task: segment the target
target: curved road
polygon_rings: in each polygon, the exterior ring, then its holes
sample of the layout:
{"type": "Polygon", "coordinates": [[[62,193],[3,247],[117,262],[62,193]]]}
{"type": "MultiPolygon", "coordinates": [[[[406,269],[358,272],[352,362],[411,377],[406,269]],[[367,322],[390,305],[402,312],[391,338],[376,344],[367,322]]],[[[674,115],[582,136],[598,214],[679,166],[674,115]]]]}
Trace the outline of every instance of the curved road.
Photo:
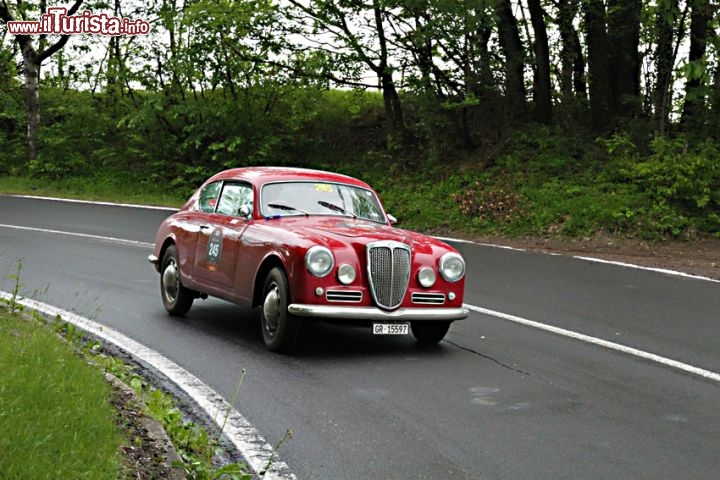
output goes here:
{"type": "MultiPolygon", "coordinates": [[[[240,412],[273,444],[290,428],[295,436],[281,447],[279,456],[300,479],[595,479],[599,478],[696,479],[716,478],[720,469],[720,382],[638,357],[478,312],[453,326],[445,341],[433,349],[419,349],[410,338],[375,338],[366,329],[313,325],[304,331],[302,349],[294,356],[275,355],[264,348],[255,313],[218,300],[197,301],[187,318],[177,320],[165,314],[158,292],[159,277],[146,260],[157,227],[168,211],[0,196],[0,290],[11,290],[14,259],[23,258],[22,293],[94,319],[158,351],[197,376],[228,400],[233,396],[242,368],[248,372],[236,404],[240,412]],[[138,243],[120,242],[85,235],[118,238],[138,243]]],[[[590,336],[672,359],[717,375],[720,370],[720,284],[568,258],[465,244],[458,245],[468,262],[466,303],[590,336]]]]}

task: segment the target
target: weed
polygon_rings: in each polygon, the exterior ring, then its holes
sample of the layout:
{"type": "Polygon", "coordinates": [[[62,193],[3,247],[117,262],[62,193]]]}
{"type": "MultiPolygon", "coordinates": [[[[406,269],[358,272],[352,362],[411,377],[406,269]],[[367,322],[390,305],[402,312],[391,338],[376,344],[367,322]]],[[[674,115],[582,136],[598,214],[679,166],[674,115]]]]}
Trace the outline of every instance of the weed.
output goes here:
{"type": "Polygon", "coordinates": [[[9,301],[10,313],[12,315],[23,308],[18,302],[19,293],[22,285],[21,282],[21,275],[23,267],[23,258],[20,258],[15,261],[16,266],[16,272],[7,276],[13,283],[13,288],[11,293],[11,297],[9,301]]]}

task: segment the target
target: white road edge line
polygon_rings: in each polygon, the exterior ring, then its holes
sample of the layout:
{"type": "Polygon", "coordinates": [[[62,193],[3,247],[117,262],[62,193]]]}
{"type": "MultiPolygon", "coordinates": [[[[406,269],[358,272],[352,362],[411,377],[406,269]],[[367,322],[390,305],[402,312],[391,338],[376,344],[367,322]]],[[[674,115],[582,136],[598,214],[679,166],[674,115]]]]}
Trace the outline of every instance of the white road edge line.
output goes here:
{"type": "Polygon", "coordinates": [[[14,229],[24,231],[30,231],[43,233],[56,234],[106,241],[119,244],[147,248],[154,248],[154,243],[130,240],[113,237],[102,236],[75,232],[71,232],[47,229],[21,226],[14,225],[0,224],[0,228],[14,229]]]}
{"type": "Polygon", "coordinates": [[[654,354],[637,349],[583,334],[504,313],[464,303],[464,307],[472,311],[502,319],[575,339],[638,357],[690,373],[694,374],[713,381],[720,382],[720,374],[654,354]]]}
{"type": "Polygon", "coordinates": [[[652,272],[670,275],[691,279],[720,283],[720,280],[708,277],[696,275],[674,270],[651,267],[647,267],[639,265],[616,261],[602,259],[594,257],[571,255],[566,255],[561,253],[551,252],[534,251],[522,248],[513,247],[480,242],[476,242],[448,237],[434,237],[440,240],[447,242],[461,243],[478,245],[493,248],[521,252],[530,252],[552,256],[565,256],[576,259],[586,261],[642,270],[652,272]]]}
{"type": "MultiPolygon", "coordinates": [[[[275,458],[274,449],[246,419],[221,396],[198,378],[158,352],[145,346],[115,330],[74,313],[42,302],[25,298],[18,298],[17,303],[27,308],[38,311],[52,318],[60,316],[63,321],[68,322],[116,346],[136,358],[152,366],[183,390],[202,408],[209,418],[213,418],[219,430],[227,411],[229,414],[223,432],[241,454],[249,466],[257,473],[265,471],[266,467],[270,467],[262,478],[266,480],[296,480],[296,476],[291,473],[287,464],[275,458]]],[[[0,298],[11,300],[13,295],[0,289],[0,298]]]]}
{"type": "Polygon", "coordinates": [[[683,277],[691,279],[702,280],[716,283],[720,283],[720,280],[702,276],[695,275],[673,270],[660,268],[638,266],[638,265],[615,261],[583,256],[573,256],[572,258],[598,263],[606,264],[630,268],[645,270],[660,273],[683,277]]]}
{"type": "Polygon", "coordinates": [[[2,196],[17,198],[23,198],[41,200],[60,202],[73,203],[87,204],[109,206],[115,206],[131,208],[168,211],[174,212],[178,210],[177,208],[156,206],[152,206],[136,204],[132,204],[109,202],[94,201],[75,199],[71,199],[51,197],[27,195],[3,194],[2,196]]]}

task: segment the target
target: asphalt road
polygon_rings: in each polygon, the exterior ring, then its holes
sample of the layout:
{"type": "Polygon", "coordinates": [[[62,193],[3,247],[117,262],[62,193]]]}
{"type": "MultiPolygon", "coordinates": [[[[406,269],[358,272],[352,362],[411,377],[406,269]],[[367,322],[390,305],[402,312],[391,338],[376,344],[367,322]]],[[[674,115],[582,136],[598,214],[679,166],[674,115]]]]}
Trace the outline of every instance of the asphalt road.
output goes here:
{"type": "MultiPolygon", "coordinates": [[[[197,301],[187,318],[177,320],[166,315],[159,297],[159,276],[145,259],[151,250],[146,246],[12,228],[8,225],[90,234],[153,243],[156,227],[169,212],[16,198],[0,196],[0,283],[0,290],[11,290],[14,261],[23,257],[22,293],[89,317],[158,351],[193,373],[229,400],[235,391],[242,368],[248,372],[236,407],[273,444],[290,428],[295,436],[281,448],[280,457],[300,479],[680,479],[716,479],[720,470],[720,383],[641,358],[476,312],[466,320],[454,324],[445,341],[435,348],[419,349],[411,338],[375,338],[368,330],[317,324],[305,330],[300,351],[292,357],[269,353],[263,345],[256,314],[218,300],[197,301]]],[[[458,245],[469,264],[465,302],[657,354],[713,372],[720,372],[720,284],[554,256],[506,250],[471,244],[458,245]]]]}

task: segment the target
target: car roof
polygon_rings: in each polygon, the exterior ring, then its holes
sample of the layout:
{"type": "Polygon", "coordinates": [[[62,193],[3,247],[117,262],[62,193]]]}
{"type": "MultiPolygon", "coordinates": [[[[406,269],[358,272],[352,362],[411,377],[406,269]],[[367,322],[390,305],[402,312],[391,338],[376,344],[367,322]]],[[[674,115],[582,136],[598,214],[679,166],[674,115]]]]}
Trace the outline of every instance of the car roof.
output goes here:
{"type": "Polygon", "coordinates": [[[305,168],[287,167],[261,166],[254,167],[244,167],[231,169],[220,172],[211,177],[206,183],[221,180],[238,180],[250,182],[258,186],[268,183],[284,181],[318,181],[344,183],[366,188],[370,188],[368,184],[357,179],[346,175],[330,172],[305,168]]]}

